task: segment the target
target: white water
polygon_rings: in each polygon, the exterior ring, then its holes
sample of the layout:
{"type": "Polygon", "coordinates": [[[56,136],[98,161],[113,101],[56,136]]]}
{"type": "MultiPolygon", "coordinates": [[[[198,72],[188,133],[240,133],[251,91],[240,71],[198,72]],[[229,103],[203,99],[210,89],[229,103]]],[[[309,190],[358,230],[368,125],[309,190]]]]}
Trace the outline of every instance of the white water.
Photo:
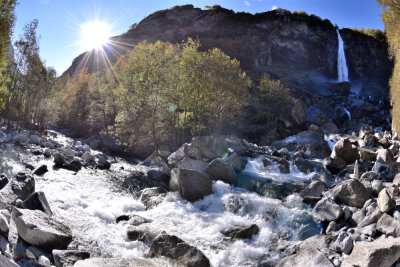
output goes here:
{"type": "Polygon", "coordinates": [[[338,41],[338,61],[337,65],[338,71],[338,82],[347,82],[348,80],[348,71],[346,59],[344,49],[344,44],[343,39],[342,39],[340,34],[339,29],[337,29],[338,41]]]}
{"type": "Polygon", "coordinates": [[[344,108],[344,110],[346,113],[350,121],[351,120],[352,120],[351,114],[349,110],[346,108],[344,108]]]}
{"type": "MultiPolygon", "coordinates": [[[[152,222],[144,225],[152,232],[165,231],[169,234],[176,235],[202,251],[210,260],[213,266],[252,266],[265,259],[279,258],[279,251],[270,247],[281,237],[295,241],[300,239],[300,235],[310,230],[311,210],[303,205],[299,196],[292,195],[283,200],[268,198],[217,181],[213,185],[213,194],[193,203],[185,201],[176,193],[169,193],[160,205],[148,211],[141,203],[128,193],[118,191],[110,180],[110,172],[83,169],[75,175],[71,172],[63,169],[52,169],[53,161],[40,156],[25,155],[25,159],[38,166],[45,163],[50,171],[41,177],[36,177],[36,190],[45,192],[55,217],[70,227],[80,248],[109,257],[143,258],[149,247],[143,243],[126,239],[126,225],[122,223],[116,224],[114,219],[123,214],[136,214],[152,220],[152,222]],[[256,224],[260,227],[260,233],[249,240],[227,241],[219,231],[233,226],[256,224]],[[237,212],[233,213],[228,209],[232,199],[237,199],[241,204],[237,212]]],[[[137,167],[126,162],[120,161],[112,165],[112,172],[126,174],[137,167]],[[126,170],[120,170],[122,165],[126,170]]],[[[256,174],[264,175],[260,163],[256,160],[247,165],[246,171],[256,174]]],[[[19,159],[7,159],[7,166],[14,173],[23,169],[19,159]]],[[[309,180],[309,175],[296,174],[284,176],[289,180],[309,180]]],[[[155,263],[160,266],[174,266],[168,260],[156,258],[155,263]]],[[[7,156],[3,149],[3,160],[7,156]]],[[[10,146],[7,151],[15,150],[10,146]]],[[[70,143],[65,138],[65,144],[70,143]]],[[[277,180],[279,175],[275,174],[277,180]]]]}

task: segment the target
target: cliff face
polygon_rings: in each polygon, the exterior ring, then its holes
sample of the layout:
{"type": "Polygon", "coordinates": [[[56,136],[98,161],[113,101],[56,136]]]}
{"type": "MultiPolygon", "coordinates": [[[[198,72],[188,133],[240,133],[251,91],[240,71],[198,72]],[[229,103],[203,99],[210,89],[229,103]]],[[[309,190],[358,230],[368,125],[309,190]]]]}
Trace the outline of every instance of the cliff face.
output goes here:
{"type": "MultiPolygon", "coordinates": [[[[338,41],[335,27],[327,20],[322,20],[317,16],[286,12],[279,10],[253,15],[246,13],[235,13],[227,9],[202,10],[189,5],[156,12],[144,19],[137,25],[124,34],[112,38],[112,45],[106,51],[109,62],[114,63],[120,55],[131,49],[137,44],[142,41],[154,42],[158,40],[180,43],[190,37],[199,39],[203,49],[218,47],[231,56],[240,60],[243,69],[249,73],[253,78],[259,78],[264,71],[279,79],[295,90],[302,91],[306,89],[316,92],[325,88],[327,83],[335,81],[337,77],[337,57],[338,41]]],[[[391,72],[392,64],[387,56],[387,44],[378,41],[373,38],[348,29],[342,29],[341,34],[345,44],[345,52],[349,69],[349,77],[361,93],[382,97],[382,93],[386,92],[387,82],[391,72]]],[[[65,73],[73,74],[85,67],[92,73],[109,65],[102,55],[91,52],[86,52],[75,59],[72,65],[65,73]]]]}

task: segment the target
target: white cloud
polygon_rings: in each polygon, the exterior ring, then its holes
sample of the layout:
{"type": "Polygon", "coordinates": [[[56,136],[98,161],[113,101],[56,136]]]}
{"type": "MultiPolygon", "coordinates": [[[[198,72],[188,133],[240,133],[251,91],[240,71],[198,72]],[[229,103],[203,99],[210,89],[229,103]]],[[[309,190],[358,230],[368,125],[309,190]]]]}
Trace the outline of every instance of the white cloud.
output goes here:
{"type": "Polygon", "coordinates": [[[244,1],[245,6],[249,6],[252,4],[247,0],[244,1]]]}
{"type": "Polygon", "coordinates": [[[279,8],[277,7],[279,6],[273,5],[271,9],[271,10],[275,10],[279,8]]]}

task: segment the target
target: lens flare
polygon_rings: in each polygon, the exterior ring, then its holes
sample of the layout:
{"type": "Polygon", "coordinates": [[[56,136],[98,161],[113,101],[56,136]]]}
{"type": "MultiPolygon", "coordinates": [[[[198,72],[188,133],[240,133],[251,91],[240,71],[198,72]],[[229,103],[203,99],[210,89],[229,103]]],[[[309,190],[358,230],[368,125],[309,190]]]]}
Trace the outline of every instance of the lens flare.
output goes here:
{"type": "Polygon", "coordinates": [[[103,45],[106,45],[109,41],[110,35],[111,35],[110,31],[110,27],[108,23],[104,21],[90,21],[83,23],[81,26],[81,40],[82,44],[86,50],[96,49],[100,49],[103,45]]]}

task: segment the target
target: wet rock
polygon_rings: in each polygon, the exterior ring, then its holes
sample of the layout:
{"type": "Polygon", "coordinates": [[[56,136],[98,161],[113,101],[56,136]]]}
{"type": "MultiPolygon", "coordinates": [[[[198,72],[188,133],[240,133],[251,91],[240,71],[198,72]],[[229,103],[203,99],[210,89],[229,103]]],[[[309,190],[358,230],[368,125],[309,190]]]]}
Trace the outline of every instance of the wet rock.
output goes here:
{"type": "Polygon", "coordinates": [[[74,265],[74,267],[128,267],[155,267],[158,265],[155,265],[149,261],[144,259],[132,259],[110,258],[88,258],[90,259],[81,260],[77,261],[74,265]]]}
{"type": "Polygon", "coordinates": [[[321,198],[322,194],[327,188],[326,184],[320,181],[312,181],[302,192],[300,195],[306,203],[307,202],[318,200],[321,198]]]}
{"type": "Polygon", "coordinates": [[[55,266],[58,267],[64,267],[73,266],[75,262],[82,260],[84,260],[90,258],[90,254],[88,252],[79,250],[53,250],[52,252],[54,260],[55,266]]]}
{"type": "Polygon", "coordinates": [[[81,170],[82,166],[81,162],[77,159],[74,159],[68,163],[64,164],[62,167],[62,168],[75,172],[77,172],[81,170]]]}
{"type": "Polygon", "coordinates": [[[50,217],[44,212],[37,210],[33,210],[13,208],[12,213],[12,217],[15,222],[18,231],[18,235],[24,240],[29,243],[44,249],[64,249],[72,240],[72,234],[70,229],[66,226],[50,217]]]}
{"type": "Polygon", "coordinates": [[[370,193],[361,182],[357,180],[352,179],[343,182],[332,189],[332,193],[336,201],[340,202],[353,207],[362,208],[364,204],[370,197],[370,193]]]}
{"type": "Polygon", "coordinates": [[[4,188],[7,184],[9,181],[9,180],[6,174],[2,173],[1,175],[0,173],[0,190],[4,188]]]}
{"type": "Polygon", "coordinates": [[[107,170],[111,168],[111,163],[104,157],[99,157],[97,162],[96,167],[101,170],[107,170]]]}
{"type": "Polygon", "coordinates": [[[255,224],[248,226],[235,226],[229,229],[227,229],[221,232],[224,235],[233,239],[243,239],[250,238],[254,235],[258,234],[259,230],[259,227],[255,224]]]}
{"type": "Polygon", "coordinates": [[[209,175],[210,179],[215,180],[220,180],[226,182],[230,182],[229,176],[230,172],[230,168],[229,163],[224,160],[220,158],[216,158],[218,159],[215,159],[210,162],[205,170],[205,172],[209,175]]]}
{"type": "Polygon", "coordinates": [[[127,236],[128,240],[133,241],[139,241],[144,243],[148,245],[150,245],[156,237],[158,235],[150,231],[150,229],[146,227],[134,226],[129,226],[127,229],[127,236]]]}
{"type": "Polygon", "coordinates": [[[183,149],[185,156],[187,156],[193,159],[197,160],[201,159],[202,153],[201,149],[198,148],[193,146],[190,144],[185,144],[183,145],[183,149]]]}
{"type": "Polygon", "coordinates": [[[43,154],[46,158],[50,158],[52,154],[51,149],[47,148],[45,148],[43,154]]]}
{"type": "Polygon", "coordinates": [[[163,233],[154,239],[150,247],[148,254],[149,257],[159,257],[163,256],[175,260],[184,266],[189,267],[206,267],[210,266],[209,259],[198,249],[186,243],[186,242],[175,236],[163,233]]]}
{"type": "Polygon", "coordinates": [[[152,188],[147,188],[143,190],[140,197],[140,201],[145,205],[146,209],[150,209],[155,207],[161,203],[164,199],[168,191],[163,188],[159,187],[154,187],[152,188]]]}
{"type": "Polygon", "coordinates": [[[281,173],[286,174],[290,173],[290,166],[289,162],[285,159],[281,158],[279,158],[279,162],[278,160],[279,165],[278,167],[281,173]]]}
{"type": "Polygon", "coordinates": [[[333,221],[338,219],[343,213],[343,211],[338,204],[337,204],[331,199],[327,198],[323,198],[316,204],[313,210],[313,212],[320,220],[325,221],[333,221]]]}
{"type": "Polygon", "coordinates": [[[35,135],[31,135],[30,138],[30,142],[33,144],[39,145],[41,142],[41,138],[39,136],[35,135]]]}
{"type": "Polygon", "coordinates": [[[50,206],[44,193],[45,192],[39,191],[31,194],[27,199],[22,202],[22,207],[25,209],[35,210],[39,210],[44,212],[48,215],[50,216],[53,214],[51,210],[50,206]]]}
{"type": "Polygon", "coordinates": [[[343,159],[339,158],[334,158],[328,157],[323,160],[323,165],[333,174],[337,174],[343,169],[346,167],[346,163],[343,159]]]}
{"type": "Polygon", "coordinates": [[[345,253],[346,254],[350,254],[350,253],[353,248],[353,240],[350,235],[349,235],[345,232],[341,232],[338,236],[335,242],[335,247],[336,251],[345,253]]]}
{"type": "Polygon", "coordinates": [[[62,168],[66,162],[66,160],[64,156],[62,154],[58,153],[54,153],[53,155],[54,161],[54,166],[57,168],[62,168]]]}
{"type": "Polygon", "coordinates": [[[378,149],[377,152],[377,159],[382,159],[383,163],[387,165],[393,163],[393,157],[390,152],[386,149],[378,149]]]}
{"type": "Polygon", "coordinates": [[[314,171],[314,165],[310,161],[306,160],[303,158],[296,158],[294,161],[294,163],[301,172],[306,173],[310,173],[314,171]]]}
{"type": "Polygon", "coordinates": [[[377,230],[382,233],[396,237],[399,237],[400,235],[400,221],[397,220],[390,216],[385,213],[384,213],[378,221],[377,224],[377,230]]]}
{"type": "Polygon", "coordinates": [[[359,137],[363,139],[365,136],[374,134],[374,130],[372,126],[364,126],[360,128],[359,133],[359,137]]]}
{"type": "Polygon", "coordinates": [[[342,266],[364,266],[368,267],[383,266],[392,266],[400,257],[400,238],[394,238],[390,239],[378,239],[374,241],[370,242],[356,242],[350,257],[346,260],[342,266]]]}
{"type": "Polygon", "coordinates": [[[202,198],[207,195],[212,194],[212,183],[208,176],[204,174],[194,170],[176,168],[171,171],[171,177],[169,185],[171,191],[178,191],[183,198],[190,201],[196,201],[202,198]]]}
{"type": "Polygon", "coordinates": [[[345,162],[350,163],[354,162],[358,157],[358,151],[356,146],[352,145],[352,143],[348,140],[350,139],[341,139],[334,145],[333,150],[331,156],[333,158],[340,158],[344,160],[345,162]]]}
{"type": "Polygon", "coordinates": [[[46,173],[47,171],[48,173],[47,165],[42,165],[34,171],[34,174],[37,175],[42,175],[46,173]]]}
{"type": "Polygon", "coordinates": [[[148,219],[138,215],[130,215],[130,217],[128,221],[129,224],[135,226],[137,226],[143,224],[152,222],[152,220],[148,219]]]}
{"type": "Polygon", "coordinates": [[[391,211],[396,206],[396,202],[390,194],[388,189],[386,188],[385,188],[379,193],[378,197],[377,202],[379,208],[383,213],[387,213],[391,211]]]}

